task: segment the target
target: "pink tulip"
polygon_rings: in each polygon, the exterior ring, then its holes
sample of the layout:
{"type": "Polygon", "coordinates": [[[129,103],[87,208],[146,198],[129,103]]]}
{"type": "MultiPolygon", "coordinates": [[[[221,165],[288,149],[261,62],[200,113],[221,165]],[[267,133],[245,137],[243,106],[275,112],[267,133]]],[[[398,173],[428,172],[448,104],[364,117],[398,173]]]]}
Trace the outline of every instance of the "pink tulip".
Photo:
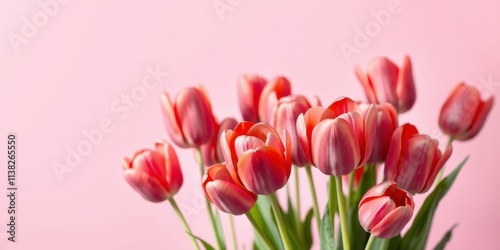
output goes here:
{"type": "Polygon", "coordinates": [[[129,184],[147,200],[154,202],[161,202],[176,194],[183,183],[183,177],[177,156],[172,146],[165,142],[160,141],[155,144],[155,149],[146,149],[136,152],[131,160],[126,157],[123,161],[124,173],[125,178],[129,184]]]}
{"type": "Polygon", "coordinates": [[[226,164],[215,164],[209,168],[203,178],[202,186],[205,193],[209,200],[222,211],[230,214],[239,215],[246,213],[253,207],[257,199],[257,195],[247,190],[240,185],[234,182],[225,165],[226,164]]]}
{"type": "Polygon", "coordinates": [[[240,122],[234,130],[227,130],[222,133],[220,140],[222,152],[229,171],[233,179],[237,184],[241,185],[250,191],[257,194],[271,194],[275,192],[286,184],[290,175],[292,159],[291,152],[291,144],[290,137],[287,131],[280,131],[283,135],[284,141],[281,140],[279,135],[274,128],[264,123],[240,122]]]}
{"type": "Polygon", "coordinates": [[[291,85],[287,78],[283,77],[278,77],[274,79],[264,87],[259,103],[259,110],[258,110],[260,121],[269,124],[271,123],[272,115],[273,110],[279,99],[283,97],[291,95],[291,85]]]}
{"type": "Polygon", "coordinates": [[[374,142],[376,129],[376,110],[372,103],[366,112],[362,112],[358,104],[349,98],[344,97],[331,104],[328,108],[316,107],[311,108],[303,115],[299,115],[296,126],[297,130],[298,138],[306,159],[320,170],[324,174],[337,176],[349,174],[356,168],[361,166],[366,163],[371,154],[374,142]]]}
{"type": "MultiPolygon", "coordinates": [[[[388,150],[394,130],[398,127],[398,115],[396,110],[390,103],[384,103],[375,105],[376,109],[377,116],[376,120],[377,124],[377,129],[372,152],[370,157],[367,163],[371,163],[375,164],[384,162],[386,158],[388,150]]],[[[359,104],[363,112],[367,112],[369,108],[369,104],[359,104]]]]}
{"type": "Polygon", "coordinates": [[[460,83],[452,92],[443,106],[440,114],[439,123],[442,130],[448,135],[458,140],[463,141],[471,139],[477,135],[483,126],[494,102],[494,97],[492,96],[485,101],[481,100],[479,92],[475,87],[460,83]]]}
{"type": "Polygon", "coordinates": [[[258,114],[259,107],[259,103],[261,96],[263,90],[267,83],[266,79],[257,75],[242,75],[238,80],[237,86],[237,90],[239,102],[239,106],[242,114],[243,120],[248,121],[255,122],[259,122],[259,112],[258,114]]]}
{"type": "Polygon", "coordinates": [[[201,150],[203,158],[204,164],[207,167],[216,164],[224,162],[224,158],[221,151],[220,147],[220,143],[219,139],[222,132],[228,129],[234,129],[238,123],[234,118],[225,118],[220,124],[216,124],[216,132],[217,130],[216,136],[213,137],[212,141],[208,143],[201,146],[201,150]]]}
{"type": "Polygon", "coordinates": [[[405,56],[401,68],[399,68],[391,61],[387,58],[383,57],[379,57],[372,60],[369,64],[367,74],[364,74],[362,70],[359,66],[356,66],[356,74],[364,89],[369,102],[381,104],[382,103],[389,103],[396,107],[399,113],[407,112],[414,104],[416,97],[416,93],[412,73],[412,68],[410,60],[408,56],[405,56]]]}
{"type": "Polygon", "coordinates": [[[271,124],[277,131],[287,130],[290,134],[292,149],[292,163],[297,166],[305,166],[308,162],[306,158],[298,140],[296,129],[296,123],[297,117],[301,114],[305,113],[312,106],[304,96],[296,95],[291,96],[287,96],[280,99],[274,109],[272,117],[271,124]]]}
{"type": "Polygon", "coordinates": [[[398,185],[393,181],[386,181],[372,187],[362,198],[359,204],[359,221],[364,230],[379,238],[386,239],[392,238],[401,233],[406,224],[409,222],[413,214],[414,204],[412,196],[406,191],[398,187],[398,185]]]}
{"type": "Polygon", "coordinates": [[[419,134],[415,126],[408,124],[404,124],[396,129],[392,137],[385,165],[384,173],[387,180],[394,180],[402,188],[413,194],[418,193],[424,193],[430,189],[438,173],[451,155],[452,151],[451,144],[442,155],[438,147],[438,141],[427,136],[419,134]]]}
{"type": "Polygon", "coordinates": [[[177,96],[174,103],[172,103],[167,93],[163,93],[161,97],[161,107],[164,115],[167,131],[170,137],[175,144],[182,148],[195,147],[199,147],[202,145],[211,141],[215,133],[215,120],[213,116],[211,106],[208,95],[202,87],[189,87],[180,92],[177,96]]]}

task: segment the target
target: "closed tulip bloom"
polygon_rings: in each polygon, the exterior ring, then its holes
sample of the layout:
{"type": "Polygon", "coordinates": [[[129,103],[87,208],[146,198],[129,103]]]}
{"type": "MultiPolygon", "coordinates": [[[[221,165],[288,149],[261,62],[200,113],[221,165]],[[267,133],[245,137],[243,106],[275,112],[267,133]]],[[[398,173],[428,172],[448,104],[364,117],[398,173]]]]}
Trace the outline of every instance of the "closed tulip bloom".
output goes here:
{"type": "Polygon", "coordinates": [[[243,75],[238,79],[237,88],[238,97],[239,101],[239,105],[243,119],[246,121],[259,122],[259,112],[258,114],[259,107],[259,103],[261,96],[263,90],[267,83],[266,79],[257,75],[243,75]]]}
{"type": "Polygon", "coordinates": [[[247,190],[240,185],[234,182],[225,165],[226,164],[215,164],[209,168],[203,178],[202,185],[204,191],[210,202],[219,208],[221,211],[235,215],[240,215],[249,211],[254,205],[257,199],[257,195],[247,190]]]}
{"type": "Polygon", "coordinates": [[[424,193],[430,189],[438,173],[452,154],[452,150],[451,144],[442,155],[438,147],[438,141],[427,136],[419,134],[415,126],[408,124],[404,124],[396,129],[392,137],[385,165],[384,173],[387,180],[394,180],[402,188],[413,194],[418,193],[424,193]]]}
{"type": "Polygon", "coordinates": [[[204,144],[210,142],[215,133],[215,119],[214,119],[209,98],[205,91],[202,87],[190,87],[181,91],[176,97],[175,102],[171,102],[169,95],[166,93],[161,94],[161,107],[165,120],[166,127],[168,134],[173,142],[180,147],[184,148],[195,147],[199,147],[204,144]]]}
{"type": "Polygon", "coordinates": [[[277,131],[287,130],[290,134],[292,149],[292,163],[297,166],[303,166],[308,163],[306,158],[299,143],[296,130],[296,123],[297,117],[301,114],[305,113],[311,106],[308,100],[303,96],[297,95],[287,96],[280,99],[274,109],[271,124],[277,131]]]}
{"type": "Polygon", "coordinates": [[[287,78],[283,77],[276,77],[264,87],[259,103],[259,110],[258,110],[260,121],[269,124],[271,123],[273,110],[279,99],[283,97],[291,95],[291,85],[287,78]]]}
{"type": "Polygon", "coordinates": [[[311,108],[303,115],[299,115],[297,122],[297,132],[301,147],[308,161],[318,168],[323,174],[338,176],[350,174],[356,168],[361,166],[366,163],[372,151],[376,130],[376,111],[374,105],[370,103],[370,106],[366,112],[362,112],[358,104],[349,98],[344,97],[331,104],[328,108],[316,107],[311,108]]]}
{"type": "Polygon", "coordinates": [[[208,143],[201,146],[201,150],[203,158],[204,164],[206,167],[211,166],[215,164],[225,162],[220,147],[220,143],[219,139],[222,132],[228,129],[234,129],[238,123],[234,118],[229,117],[224,119],[220,124],[216,124],[216,136],[213,137],[212,141],[208,143]]]}
{"type": "Polygon", "coordinates": [[[228,169],[233,179],[237,184],[241,185],[253,193],[266,195],[274,193],[286,184],[290,175],[292,159],[291,152],[291,143],[289,133],[284,130],[280,132],[286,140],[282,141],[277,131],[269,125],[264,123],[240,122],[234,130],[227,130],[221,134],[221,149],[228,169]]]}
{"type": "Polygon", "coordinates": [[[401,113],[408,111],[414,104],[416,98],[416,94],[412,72],[412,68],[409,56],[405,56],[401,68],[399,68],[391,61],[385,57],[379,57],[372,60],[369,64],[367,74],[363,73],[362,69],[358,66],[355,67],[356,74],[362,85],[369,102],[381,104],[386,102],[391,104],[401,113]]]}
{"type": "MultiPolygon", "coordinates": [[[[377,124],[377,129],[372,152],[369,159],[366,163],[374,163],[372,164],[380,163],[385,161],[393,133],[398,126],[398,115],[396,110],[390,103],[384,103],[375,105],[377,116],[376,120],[377,124]]],[[[368,111],[369,105],[367,104],[359,104],[364,113],[368,111]]]]}
{"type": "Polygon", "coordinates": [[[406,224],[409,222],[413,214],[414,206],[413,196],[403,189],[399,188],[397,184],[393,181],[385,181],[369,189],[360,201],[358,215],[359,221],[364,230],[379,238],[385,239],[389,239],[394,237],[401,233],[406,224]]]}
{"type": "Polygon", "coordinates": [[[471,139],[477,135],[483,126],[488,115],[492,107],[494,100],[493,96],[484,101],[481,99],[479,91],[475,87],[460,83],[453,91],[448,98],[442,108],[439,119],[439,124],[443,132],[457,140],[463,141],[471,139]]]}
{"type": "Polygon", "coordinates": [[[162,141],[158,141],[155,146],[155,149],[147,149],[141,150],[135,153],[132,159],[124,158],[123,163],[125,179],[136,191],[140,193],[143,198],[152,202],[161,202],[176,194],[183,183],[183,177],[177,156],[172,146],[162,141]]]}

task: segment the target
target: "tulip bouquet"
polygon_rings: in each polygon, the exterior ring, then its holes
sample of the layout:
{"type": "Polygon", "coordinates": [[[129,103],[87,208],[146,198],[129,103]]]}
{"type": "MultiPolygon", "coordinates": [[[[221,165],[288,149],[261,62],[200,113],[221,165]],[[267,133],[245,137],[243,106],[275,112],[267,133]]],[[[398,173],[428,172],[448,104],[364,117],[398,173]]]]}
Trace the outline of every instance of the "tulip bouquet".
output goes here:
{"type": "MultiPolygon", "coordinates": [[[[302,95],[291,94],[291,83],[284,77],[278,77],[270,81],[256,75],[244,75],[238,80],[237,88],[243,121],[238,122],[233,118],[215,120],[208,94],[202,87],[190,87],[179,93],[173,101],[166,92],[161,97],[161,107],[165,120],[166,130],[172,143],[181,148],[195,150],[201,176],[200,184],[206,197],[206,208],[213,230],[215,243],[210,243],[191,230],[174,198],[184,182],[179,160],[171,144],[166,141],[158,141],[154,148],[137,151],[131,159],[124,158],[125,180],[148,201],[157,202],[168,200],[180,219],[195,249],[227,249],[219,210],[228,215],[232,226],[232,215],[245,215],[253,227],[254,237],[252,249],[309,249],[313,246],[312,226],[317,226],[321,249],[425,249],[434,214],[440,202],[452,185],[467,158],[447,176],[443,178],[443,167],[452,154],[452,145],[455,140],[466,141],[476,136],[484,124],[493,103],[492,97],[484,101],[475,87],[460,83],[444,103],[439,118],[439,126],[449,138],[448,144],[440,149],[437,140],[420,133],[414,125],[407,123],[399,125],[398,115],[411,109],[417,99],[410,59],[405,57],[400,68],[383,56],[371,61],[365,74],[359,66],[355,71],[368,100],[356,102],[344,96],[324,106],[317,99],[310,101],[302,95]],[[312,171],[319,171],[329,178],[327,190],[328,202],[320,207],[312,171]],[[310,209],[302,214],[303,205],[300,201],[300,188],[298,175],[301,168],[306,171],[311,199],[310,209]],[[419,210],[415,211],[413,196],[428,194],[419,210]],[[295,185],[293,193],[287,184],[293,171],[295,185]],[[286,196],[286,205],[280,204],[278,195],[286,196]],[[413,222],[401,233],[413,217],[413,222]]],[[[452,227],[435,248],[442,250],[451,237],[452,227]]],[[[237,249],[235,227],[231,226],[233,247],[237,249]]]]}

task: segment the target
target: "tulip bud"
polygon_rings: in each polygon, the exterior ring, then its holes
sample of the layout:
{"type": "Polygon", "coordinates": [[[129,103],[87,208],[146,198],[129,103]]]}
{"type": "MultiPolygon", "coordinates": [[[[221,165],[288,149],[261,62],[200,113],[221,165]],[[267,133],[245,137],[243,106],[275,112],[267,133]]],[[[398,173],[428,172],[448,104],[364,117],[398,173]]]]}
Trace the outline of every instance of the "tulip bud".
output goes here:
{"type": "Polygon", "coordinates": [[[474,87],[461,83],[454,89],[441,109],[439,120],[439,124],[444,133],[458,140],[463,141],[471,139],[477,135],[483,126],[488,115],[492,107],[494,100],[493,96],[485,101],[482,101],[478,90],[474,87]]]}
{"type": "Polygon", "coordinates": [[[416,93],[412,73],[412,68],[410,60],[408,56],[405,56],[401,68],[399,68],[391,61],[387,58],[383,57],[376,58],[371,61],[369,65],[367,74],[364,74],[362,70],[359,66],[356,66],[356,74],[363,87],[369,102],[381,104],[382,103],[389,103],[396,107],[399,113],[403,113],[412,108],[416,98],[416,93]]]}
{"type": "Polygon", "coordinates": [[[426,135],[419,134],[415,126],[408,124],[404,124],[396,129],[392,137],[385,164],[384,174],[387,180],[394,180],[402,188],[413,194],[418,193],[424,193],[430,189],[438,173],[452,154],[452,150],[451,144],[446,150],[443,155],[438,147],[439,142],[426,135]]]}
{"type": "Polygon", "coordinates": [[[177,156],[172,146],[165,142],[160,141],[155,144],[155,149],[146,149],[136,152],[132,159],[124,158],[123,165],[125,178],[129,184],[147,200],[154,202],[161,202],[176,194],[183,183],[183,177],[177,156]]]}
{"type": "MultiPolygon", "coordinates": [[[[391,104],[387,103],[375,105],[377,116],[376,120],[377,124],[377,129],[374,141],[373,149],[371,153],[370,157],[367,163],[372,163],[374,164],[384,162],[386,158],[388,150],[394,130],[398,127],[398,122],[397,111],[391,104]]],[[[368,111],[369,105],[361,103],[360,107],[364,113],[368,111]]]]}
{"type": "Polygon", "coordinates": [[[219,139],[222,132],[228,129],[234,129],[238,123],[234,118],[225,118],[220,124],[216,124],[216,130],[217,132],[210,143],[205,144],[201,146],[201,150],[203,158],[204,164],[206,167],[211,166],[215,164],[225,162],[220,147],[220,143],[219,139]]]}
{"type": "Polygon", "coordinates": [[[234,181],[254,193],[267,195],[275,192],[286,184],[290,175],[291,169],[291,146],[290,137],[287,131],[279,131],[283,134],[284,141],[280,140],[280,135],[270,126],[264,123],[240,122],[234,130],[227,130],[221,134],[221,149],[228,169],[234,181]]]}
{"type": "Polygon", "coordinates": [[[204,144],[209,142],[213,138],[215,131],[215,120],[213,116],[210,102],[208,96],[202,87],[189,87],[180,92],[177,96],[174,103],[171,102],[168,93],[163,93],[161,97],[161,106],[165,121],[167,132],[174,143],[178,146],[183,148],[194,147],[199,147],[204,144]]]}
{"type": "Polygon", "coordinates": [[[349,174],[356,168],[361,166],[366,163],[372,151],[375,137],[376,127],[376,112],[373,103],[364,114],[357,103],[350,99],[344,97],[331,104],[328,108],[316,107],[311,108],[303,115],[299,115],[297,122],[297,132],[300,143],[306,158],[324,174],[337,176],[349,174]]]}
{"type": "Polygon", "coordinates": [[[392,238],[401,233],[406,224],[409,222],[413,214],[414,206],[414,202],[412,196],[406,191],[398,187],[398,185],[393,181],[385,181],[369,189],[360,201],[358,209],[359,209],[358,215],[359,221],[364,230],[379,238],[386,239],[392,238]]]}
{"type": "Polygon", "coordinates": [[[248,121],[255,122],[259,122],[259,116],[258,112],[259,106],[259,101],[261,97],[262,92],[267,83],[266,79],[257,75],[242,75],[238,80],[237,86],[237,90],[239,102],[239,106],[242,114],[243,120],[248,121]]]}
{"type": "Polygon", "coordinates": [[[271,123],[272,115],[273,110],[279,99],[283,97],[291,95],[291,85],[287,78],[283,77],[278,77],[264,87],[259,103],[259,110],[258,110],[260,121],[269,124],[271,123]]]}
{"type": "MultiPolygon", "coordinates": [[[[280,99],[279,100],[273,111],[272,119],[271,124],[277,131],[287,130],[290,134],[292,149],[292,163],[297,166],[303,166],[308,163],[308,162],[299,144],[297,136],[296,127],[296,123],[297,117],[301,114],[305,113],[312,106],[304,96],[296,95],[298,96],[287,96],[280,99]]],[[[280,138],[283,140],[286,138],[280,138]]]]}
{"type": "Polygon", "coordinates": [[[240,215],[249,211],[254,205],[257,199],[257,195],[247,190],[243,187],[234,182],[225,165],[226,164],[217,164],[209,167],[203,178],[202,187],[206,196],[212,204],[218,207],[221,211],[235,215],[240,215]]]}

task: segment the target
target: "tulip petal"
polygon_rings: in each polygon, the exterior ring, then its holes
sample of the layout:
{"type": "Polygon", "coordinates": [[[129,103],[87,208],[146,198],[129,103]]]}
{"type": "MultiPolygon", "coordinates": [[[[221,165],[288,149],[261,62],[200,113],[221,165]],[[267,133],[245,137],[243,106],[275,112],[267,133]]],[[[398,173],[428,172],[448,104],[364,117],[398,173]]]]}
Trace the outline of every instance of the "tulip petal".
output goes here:
{"type": "Polygon", "coordinates": [[[457,136],[458,141],[459,140],[468,140],[474,138],[479,132],[483,126],[490,111],[493,105],[494,101],[494,99],[492,95],[486,102],[480,104],[476,113],[476,114],[473,119],[472,125],[467,132],[462,135],[464,136],[457,136]]]}
{"type": "Polygon", "coordinates": [[[432,173],[429,176],[427,182],[424,187],[419,193],[424,193],[428,191],[434,183],[435,179],[442,168],[446,162],[450,157],[452,153],[453,149],[452,145],[450,145],[443,154],[435,166],[432,173]]]}
{"type": "Polygon", "coordinates": [[[291,87],[290,83],[287,78],[283,77],[277,77],[264,87],[261,96],[259,103],[259,117],[261,121],[270,124],[272,117],[272,112],[275,106],[280,98],[285,96],[289,96],[291,93],[291,87]]]}
{"type": "Polygon", "coordinates": [[[242,114],[243,120],[254,122],[259,122],[258,110],[260,97],[262,92],[264,88],[267,83],[267,80],[259,76],[255,75],[243,75],[238,79],[237,88],[238,97],[240,109],[242,114]]]}
{"type": "Polygon", "coordinates": [[[289,176],[286,175],[286,163],[282,154],[274,148],[269,146],[264,146],[254,150],[250,150],[243,154],[239,159],[237,168],[239,176],[245,188],[254,193],[267,195],[275,192],[286,184],[289,176]]]}
{"type": "Polygon", "coordinates": [[[368,67],[368,76],[373,87],[375,93],[379,102],[379,103],[388,102],[394,105],[394,106],[398,106],[398,98],[396,92],[399,71],[398,67],[391,61],[384,57],[380,57],[382,58],[377,58],[371,61],[368,67]]]}
{"type": "MultiPolygon", "coordinates": [[[[165,188],[170,195],[175,195],[183,184],[183,177],[181,169],[177,155],[174,150],[172,146],[162,141],[156,143],[157,152],[158,150],[164,155],[165,161],[165,169],[164,178],[168,184],[165,188]]],[[[161,176],[159,176],[162,180],[161,176]]]]}
{"type": "Polygon", "coordinates": [[[242,155],[247,151],[252,149],[256,149],[266,144],[262,141],[262,140],[254,136],[250,136],[242,135],[238,137],[237,137],[234,144],[234,151],[235,151],[238,158],[242,155]]]}
{"type": "Polygon", "coordinates": [[[345,113],[353,112],[357,113],[362,114],[362,112],[358,104],[351,99],[347,97],[341,97],[332,103],[327,109],[333,112],[334,118],[345,113]]]}
{"type": "Polygon", "coordinates": [[[355,68],[355,72],[357,77],[361,83],[367,98],[369,102],[374,103],[379,103],[372,85],[367,75],[365,74],[360,66],[356,65],[355,68]]]}
{"type": "Polygon", "coordinates": [[[385,216],[378,224],[371,229],[371,233],[377,237],[385,239],[389,239],[394,237],[399,234],[410,220],[413,214],[413,207],[408,205],[409,206],[404,206],[398,207],[385,216]]]}
{"type": "Polygon", "coordinates": [[[168,198],[168,193],[164,189],[157,179],[150,176],[146,173],[138,170],[133,169],[129,169],[124,172],[124,176],[128,183],[144,198],[152,202],[159,202],[163,201],[168,198]]]}
{"type": "Polygon", "coordinates": [[[325,174],[339,176],[351,173],[360,161],[361,157],[360,155],[359,144],[356,139],[354,131],[350,123],[343,119],[328,119],[319,123],[314,129],[312,135],[312,159],[318,169],[325,174]]]}
{"type": "Polygon", "coordinates": [[[183,148],[187,148],[188,146],[182,133],[180,126],[180,120],[172,103],[168,94],[166,93],[162,93],[161,98],[161,108],[165,123],[167,132],[172,141],[178,146],[183,148]]]}
{"type": "Polygon", "coordinates": [[[207,95],[201,87],[197,88],[194,87],[188,88],[181,92],[179,94],[176,98],[176,112],[179,114],[180,124],[185,139],[188,145],[196,146],[198,147],[210,141],[215,132],[215,122],[207,95]]]}
{"type": "Polygon", "coordinates": [[[416,98],[416,92],[412,72],[412,68],[410,58],[407,56],[405,56],[399,72],[396,89],[396,93],[398,98],[398,110],[400,114],[407,111],[414,105],[416,98]]]}
{"type": "Polygon", "coordinates": [[[207,196],[211,202],[224,212],[236,215],[240,215],[245,213],[249,211],[254,205],[257,199],[255,195],[251,195],[250,192],[246,191],[233,183],[217,180],[211,182],[207,183],[205,188],[207,196]]]}
{"type": "Polygon", "coordinates": [[[360,205],[359,212],[359,221],[361,225],[365,230],[370,232],[372,228],[374,228],[385,217],[392,211],[397,208],[394,202],[389,196],[383,196],[379,197],[365,201],[361,207],[360,205]]]}
{"type": "Polygon", "coordinates": [[[391,141],[387,155],[384,170],[384,175],[387,180],[394,180],[398,174],[398,167],[400,155],[402,147],[402,143],[407,141],[411,136],[418,134],[416,127],[410,124],[404,124],[395,130],[392,136],[391,141]]]}

